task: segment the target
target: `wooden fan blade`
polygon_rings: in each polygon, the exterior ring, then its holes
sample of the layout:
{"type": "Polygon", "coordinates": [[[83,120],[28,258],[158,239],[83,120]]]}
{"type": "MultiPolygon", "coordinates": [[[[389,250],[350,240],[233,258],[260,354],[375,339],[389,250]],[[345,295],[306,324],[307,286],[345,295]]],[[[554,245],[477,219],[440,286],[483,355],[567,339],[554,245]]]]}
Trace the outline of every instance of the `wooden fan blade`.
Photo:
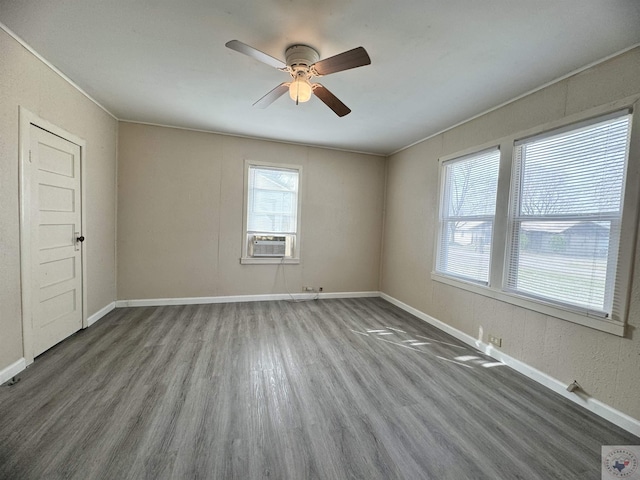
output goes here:
{"type": "Polygon", "coordinates": [[[363,47],[358,47],[353,49],[320,61],[315,63],[312,67],[318,75],[326,75],[354,68],[371,64],[371,61],[369,55],[363,47]]]}
{"type": "Polygon", "coordinates": [[[267,107],[271,104],[281,96],[288,91],[290,83],[282,83],[273,89],[252,105],[263,109],[267,107]]]}
{"type": "Polygon", "coordinates": [[[334,95],[330,91],[320,84],[314,84],[313,89],[313,93],[324,103],[331,109],[340,117],[342,117],[350,113],[352,111],[334,95]]]}
{"type": "Polygon", "coordinates": [[[242,53],[270,66],[278,69],[282,69],[286,68],[286,64],[280,60],[273,57],[252,47],[237,40],[231,40],[225,44],[225,46],[240,53],[242,53]]]}

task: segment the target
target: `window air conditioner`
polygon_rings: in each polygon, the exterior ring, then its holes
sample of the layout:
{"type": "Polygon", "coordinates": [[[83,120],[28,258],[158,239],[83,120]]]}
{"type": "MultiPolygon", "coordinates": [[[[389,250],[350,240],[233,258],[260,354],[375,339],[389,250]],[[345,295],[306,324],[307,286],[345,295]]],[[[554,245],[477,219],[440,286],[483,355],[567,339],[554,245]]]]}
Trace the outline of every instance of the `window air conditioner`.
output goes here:
{"type": "Polygon", "coordinates": [[[286,250],[286,236],[266,236],[254,235],[252,243],[253,243],[252,256],[255,257],[284,257],[286,250]]]}

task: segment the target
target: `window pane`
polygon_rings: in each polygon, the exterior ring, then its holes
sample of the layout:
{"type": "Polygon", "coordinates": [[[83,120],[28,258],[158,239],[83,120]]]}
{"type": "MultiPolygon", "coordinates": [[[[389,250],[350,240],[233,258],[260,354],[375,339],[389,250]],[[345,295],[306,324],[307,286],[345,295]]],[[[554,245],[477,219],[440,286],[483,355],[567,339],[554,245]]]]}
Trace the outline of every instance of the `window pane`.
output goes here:
{"type": "Polygon", "coordinates": [[[495,215],[496,191],[497,187],[499,156],[499,150],[492,150],[491,152],[479,155],[475,157],[445,164],[445,195],[447,196],[446,217],[489,215],[495,215]]]}
{"type": "Polygon", "coordinates": [[[524,221],[519,223],[517,236],[519,241],[518,255],[515,259],[513,285],[519,291],[543,298],[581,306],[595,310],[602,310],[605,300],[609,246],[611,235],[611,222],[575,221],[524,221]]]}
{"type": "Polygon", "coordinates": [[[629,115],[625,114],[618,117],[542,139],[522,143],[515,148],[514,185],[512,200],[513,221],[510,255],[508,262],[507,287],[518,292],[560,303],[611,314],[614,294],[615,272],[617,261],[629,128],[629,115]]]}
{"type": "Polygon", "coordinates": [[[493,224],[492,221],[472,222],[450,222],[445,222],[441,242],[441,262],[439,271],[450,275],[462,277],[466,279],[487,282],[489,278],[489,266],[493,224]]]}
{"type": "Polygon", "coordinates": [[[438,272],[488,284],[491,247],[499,165],[499,149],[493,150],[443,163],[443,193],[440,211],[440,234],[436,266],[438,272]]]}
{"type": "Polygon", "coordinates": [[[518,147],[522,171],[522,199],[520,206],[520,215],[557,215],[588,214],[620,211],[626,154],[628,117],[621,118],[594,126],[583,128],[571,133],[555,136],[518,147]]]}
{"type": "Polygon", "coordinates": [[[297,206],[298,184],[298,172],[293,170],[259,167],[250,167],[249,176],[248,221],[247,230],[251,232],[272,233],[295,233],[297,228],[297,206]]]}

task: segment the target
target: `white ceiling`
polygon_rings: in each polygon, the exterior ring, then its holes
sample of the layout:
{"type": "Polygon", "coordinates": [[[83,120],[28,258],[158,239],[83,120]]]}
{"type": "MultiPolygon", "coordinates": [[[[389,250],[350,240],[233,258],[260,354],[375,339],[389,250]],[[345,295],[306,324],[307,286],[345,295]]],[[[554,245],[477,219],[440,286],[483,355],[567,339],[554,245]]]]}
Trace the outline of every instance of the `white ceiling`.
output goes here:
{"type": "Polygon", "coordinates": [[[119,119],[189,128],[381,154],[390,153],[585,66],[640,42],[640,0],[631,0],[263,0],[63,0],[0,0],[0,21],[119,119]],[[300,42],[314,47],[323,59],[358,46],[366,47],[373,65],[325,76],[320,81],[353,110],[341,119],[316,98],[297,107],[286,94],[264,111],[251,105],[278,84],[288,79],[286,74],[224,47],[225,41],[237,39],[282,60],[287,46],[300,42]]]}

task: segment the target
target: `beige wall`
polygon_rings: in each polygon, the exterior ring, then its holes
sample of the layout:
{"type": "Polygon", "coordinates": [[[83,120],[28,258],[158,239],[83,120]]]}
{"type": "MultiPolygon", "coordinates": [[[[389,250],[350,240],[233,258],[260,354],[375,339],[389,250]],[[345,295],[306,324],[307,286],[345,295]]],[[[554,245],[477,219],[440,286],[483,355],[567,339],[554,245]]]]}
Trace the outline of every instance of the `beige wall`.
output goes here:
{"type": "Polygon", "coordinates": [[[640,262],[640,255],[636,255],[628,338],[622,338],[531,311],[431,280],[435,232],[437,224],[438,158],[493,141],[529,128],[537,127],[575,113],[640,93],[640,47],[628,53],[551,86],[394,155],[388,159],[387,192],[381,283],[381,291],[476,338],[482,325],[486,343],[488,331],[502,337],[504,352],[566,383],[576,379],[590,395],[640,420],[640,262]]]}
{"type": "Polygon", "coordinates": [[[135,299],[286,293],[283,272],[290,292],[299,293],[303,285],[322,286],[326,292],[378,291],[385,159],[381,157],[206,133],[122,122],[119,131],[118,204],[118,299],[135,299]],[[302,166],[301,265],[240,265],[243,224],[244,159],[302,166]]]}
{"type": "Polygon", "coordinates": [[[86,203],[87,223],[84,234],[87,239],[88,309],[89,316],[115,300],[115,185],[117,122],[24,48],[4,31],[0,29],[0,371],[23,356],[20,287],[18,142],[19,106],[23,106],[40,117],[87,141],[86,203]]]}

